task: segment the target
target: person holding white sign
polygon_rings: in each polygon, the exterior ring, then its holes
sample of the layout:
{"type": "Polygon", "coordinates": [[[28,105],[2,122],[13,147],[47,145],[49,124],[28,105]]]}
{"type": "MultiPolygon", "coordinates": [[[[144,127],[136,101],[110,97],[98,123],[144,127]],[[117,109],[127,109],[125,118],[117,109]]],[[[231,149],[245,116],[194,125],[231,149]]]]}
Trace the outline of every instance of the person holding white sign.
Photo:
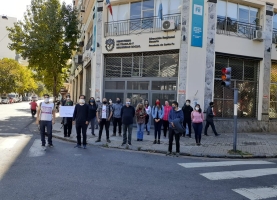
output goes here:
{"type": "MultiPolygon", "coordinates": [[[[63,124],[64,132],[64,137],[70,137],[72,129],[72,117],[63,117],[63,119],[61,123],[63,124]]],[[[73,102],[70,98],[70,97],[69,93],[67,96],[66,94],[66,98],[65,103],[64,101],[62,105],[65,106],[73,106],[73,102]]]]}

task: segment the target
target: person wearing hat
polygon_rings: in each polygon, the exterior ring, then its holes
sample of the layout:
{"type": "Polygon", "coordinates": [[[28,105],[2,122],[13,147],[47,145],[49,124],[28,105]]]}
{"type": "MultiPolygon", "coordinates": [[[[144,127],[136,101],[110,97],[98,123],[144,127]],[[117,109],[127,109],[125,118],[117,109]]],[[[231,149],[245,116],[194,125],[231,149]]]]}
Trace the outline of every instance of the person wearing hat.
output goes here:
{"type": "Polygon", "coordinates": [[[210,102],[208,109],[207,107],[206,116],[207,114],[206,119],[206,123],[204,131],[204,135],[208,136],[207,131],[209,126],[211,125],[213,131],[215,135],[215,136],[219,136],[221,134],[218,134],[215,128],[214,122],[213,120],[214,116],[215,116],[213,111],[214,103],[215,102],[210,102]]]}

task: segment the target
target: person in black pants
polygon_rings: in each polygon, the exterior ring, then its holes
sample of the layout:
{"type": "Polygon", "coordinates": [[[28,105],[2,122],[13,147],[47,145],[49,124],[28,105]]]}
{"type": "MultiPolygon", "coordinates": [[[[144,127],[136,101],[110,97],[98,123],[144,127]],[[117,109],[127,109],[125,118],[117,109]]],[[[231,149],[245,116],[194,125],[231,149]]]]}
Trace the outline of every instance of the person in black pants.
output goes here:
{"type": "Polygon", "coordinates": [[[153,143],[154,144],[160,144],[161,129],[163,116],[164,116],[164,108],[161,104],[159,99],[157,99],[155,103],[155,107],[154,105],[152,111],[152,116],[154,120],[154,133],[155,139],[153,143]],[[157,135],[158,137],[158,142],[157,139],[157,135]]]}
{"type": "MultiPolygon", "coordinates": [[[[64,130],[64,137],[70,137],[72,129],[72,117],[64,117],[62,121],[63,126],[64,130]]],[[[66,97],[66,101],[62,103],[62,106],[73,106],[73,101],[71,101],[70,96],[71,95],[67,95],[66,97]]]]}
{"type": "Polygon", "coordinates": [[[95,121],[96,117],[97,107],[95,100],[93,97],[91,97],[88,104],[89,108],[89,120],[91,124],[91,133],[94,137],[95,135],[94,131],[95,129],[95,121]]]}
{"type": "MultiPolygon", "coordinates": [[[[184,117],[183,125],[185,129],[187,124],[188,127],[189,133],[187,136],[189,136],[191,139],[191,129],[192,123],[191,118],[191,114],[193,110],[193,109],[190,105],[191,101],[188,99],[185,104],[182,108],[183,113],[184,117]]],[[[187,133],[183,133],[183,137],[185,137],[185,134],[187,133]]]]}
{"type": "Polygon", "coordinates": [[[73,119],[73,124],[74,124],[76,120],[76,124],[77,140],[77,145],[74,147],[81,148],[81,133],[82,131],[83,141],[83,148],[86,149],[86,140],[87,136],[86,134],[89,118],[89,110],[88,106],[85,102],[85,97],[84,95],[80,95],[79,98],[79,104],[76,105],[74,110],[73,119]]]}
{"type": "Polygon", "coordinates": [[[116,132],[117,126],[118,124],[118,132],[119,136],[121,136],[122,122],[121,114],[121,110],[123,106],[121,102],[121,100],[122,99],[118,98],[116,99],[116,103],[112,105],[113,111],[113,136],[116,136],[116,132]]]}
{"type": "Polygon", "coordinates": [[[213,102],[209,102],[211,103],[208,105],[211,105],[207,108],[206,119],[206,123],[204,131],[204,135],[208,136],[207,131],[209,126],[211,125],[213,132],[214,132],[215,136],[219,136],[221,134],[218,134],[215,128],[215,126],[213,120],[214,114],[213,110],[214,104],[213,102]]]}

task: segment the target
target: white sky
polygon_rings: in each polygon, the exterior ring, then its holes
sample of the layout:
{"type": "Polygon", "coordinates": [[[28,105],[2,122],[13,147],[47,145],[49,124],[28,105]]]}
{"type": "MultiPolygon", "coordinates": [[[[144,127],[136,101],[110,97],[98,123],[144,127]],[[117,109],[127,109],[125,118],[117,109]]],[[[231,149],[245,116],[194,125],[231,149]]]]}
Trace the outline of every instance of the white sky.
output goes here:
{"type": "MultiPolygon", "coordinates": [[[[31,4],[31,0],[1,0],[0,13],[0,15],[6,15],[9,17],[16,17],[18,21],[19,20],[23,19],[24,12],[26,11],[26,6],[31,4]]],[[[60,0],[62,3],[63,1],[66,2],[68,4],[72,4],[72,0],[60,0]]]]}

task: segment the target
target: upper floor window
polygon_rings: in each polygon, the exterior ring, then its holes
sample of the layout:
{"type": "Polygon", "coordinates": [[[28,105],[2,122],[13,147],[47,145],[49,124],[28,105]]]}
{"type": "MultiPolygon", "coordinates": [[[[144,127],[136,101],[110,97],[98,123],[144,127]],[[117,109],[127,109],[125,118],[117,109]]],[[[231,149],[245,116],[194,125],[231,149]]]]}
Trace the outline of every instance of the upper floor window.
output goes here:
{"type": "Polygon", "coordinates": [[[274,12],[273,21],[273,29],[277,30],[277,11],[275,14],[274,12]]]}
{"type": "Polygon", "coordinates": [[[217,9],[218,17],[221,18],[226,18],[233,21],[238,21],[244,23],[259,25],[259,9],[254,7],[246,6],[230,2],[223,0],[219,0],[217,5],[217,9]]]}

